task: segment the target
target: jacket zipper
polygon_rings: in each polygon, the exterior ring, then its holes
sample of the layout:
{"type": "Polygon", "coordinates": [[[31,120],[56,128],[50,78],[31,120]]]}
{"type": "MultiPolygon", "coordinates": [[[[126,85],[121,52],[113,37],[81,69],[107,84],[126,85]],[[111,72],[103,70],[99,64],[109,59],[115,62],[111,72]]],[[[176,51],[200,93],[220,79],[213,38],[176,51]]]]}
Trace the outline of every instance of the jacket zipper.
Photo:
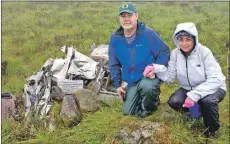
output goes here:
{"type": "MultiPolygon", "coordinates": [[[[132,68],[134,64],[133,59],[133,48],[131,48],[131,44],[129,44],[129,48],[131,56],[130,55],[131,66],[132,68]]],[[[132,81],[133,79],[133,73],[132,75],[132,81]]]]}
{"type": "Polygon", "coordinates": [[[192,87],[189,80],[188,73],[188,68],[187,61],[187,57],[185,57],[186,59],[186,71],[188,83],[191,88],[192,91],[192,87]]]}
{"type": "MultiPolygon", "coordinates": [[[[136,35],[133,41],[131,42],[133,43],[128,44],[126,40],[125,40],[127,45],[128,45],[130,51],[131,57],[130,55],[131,67],[135,66],[134,65],[134,58],[133,60],[134,52],[134,48],[133,50],[132,46],[134,43],[137,37],[137,35],[136,35]]],[[[132,81],[133,79],[133,73],[132,75],[132,81]]]]}

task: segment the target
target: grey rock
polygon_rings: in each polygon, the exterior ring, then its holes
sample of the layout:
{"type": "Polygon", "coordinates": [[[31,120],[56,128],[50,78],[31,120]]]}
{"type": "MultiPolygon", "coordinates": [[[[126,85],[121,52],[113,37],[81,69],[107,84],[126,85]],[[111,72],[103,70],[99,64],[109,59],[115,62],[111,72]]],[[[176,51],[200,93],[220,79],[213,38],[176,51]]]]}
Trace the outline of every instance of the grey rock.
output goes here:
{"type": "Polygon", "coordinates": [[[151,137],[152,133],[152,130],[148,129],[142,129],[142,134],[144,138],[147,138],[151,137]]]}
{"type": "Polygon", "coordinates": [[[162,123],[156,122],[151,122],[145,121],[141,124],[141,128],[142,132],[144,130],[149,130],[157,132],[162,132],[164,130],[161,124],[162,123]]]}
{"type": "Polygon", "coordinates": [[[140,129],[138,129],[134,131],[130,134],[134,137],[135,140],[139,140],[140,139],[142,135],[140,134],[142,134],[140,129]]]}
{"type": "Polygon", "coordinates": [[[154,144],[154,143],[151,139],[147,139],[140,144],[154,144]]]}
{"type": "Polygon", "coordinates": [[[130,135],[125,131],[127,131],[125,127],[124,129],[123,129],[118,133],[116,137],[119,139],[125,139],[130,135]]]}
{"type": "Polygon", "coordinates": [[[143,141],[145,141],[143,138],[141,131],[138,129],[134,131],[131,133],[129,133],[126,127],[125,128],[121,130],[118,134],[116,138],[117,138],[123,142],[127,144],[142,144],[143,141]]]}
{"type": "Polygon", "coordinates": [[[98,110],[99,108],[99,98],[95,93],[90,90],[86,89],[79,89],[74,92],[75,97],[79,100],[81,110],[85,111],[94,112],[98,110]]]}
{"type": "Polygon", "coordinates": [[[77,125],[79,122],[80,124],[81,118],[82,120],[82,115],[78,100],[72,95],[66,95],[63,100],[62,106],[60,114],[60,116],[63,122],[66,126],[71,127],[77,125]]]}
{"type": "Polygon", "coordinates": [[[63,102],[62,101],[65,95],[61,88],[57,86],[53,86],[51,89],[51,92],[50,97],[54,100],[59,102],[63,102]]]}
{"type": "Polygon", "coordinates": [[[128,131],[128,127],[123,128],[119,133],[118,132],[117,138],[125,143],[132,144],[151,144],[155,143],[151,140],[152,135],[153,137],[154,132],[160,132],[164,131],[163,127],[162,127],[161,123],[157,122],[143,121],[139,126],[138,128],[133,131],[132,132],[128,131]]]}
{"type": "Polygon", "coordinates": [[[100,100],[108,104],[109,106],[112,102],[117,101],[121,101],[121,98],[117,96],[113,95],[108,95],[110,94],[106,95],[108,94],[99,93],[98,95],[100,100]]]}
{"type": "Polygon", "coordinates": [[[129,137],[125,140],[125,143],[130,144],[138,144],[137,140],[133,139],[135,138],[129,137]]]}

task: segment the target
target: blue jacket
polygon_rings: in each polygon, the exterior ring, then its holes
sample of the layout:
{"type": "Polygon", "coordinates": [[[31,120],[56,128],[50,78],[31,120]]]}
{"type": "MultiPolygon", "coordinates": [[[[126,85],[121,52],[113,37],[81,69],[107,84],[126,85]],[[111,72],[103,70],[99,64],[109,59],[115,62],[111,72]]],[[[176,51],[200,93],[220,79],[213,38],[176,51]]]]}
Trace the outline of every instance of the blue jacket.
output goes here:
{"type": "Polygon", "coordinates": [[[152,29],[146,27],[142,22],[138,21],[137,26],[136,36],[134,40],[131,44],[128,44],[124,35],[124,31],[121,26],[115,33],[113,33],[110,39],[109,50],[109,68],[110,72],[113,82],[115,88],[120,87],[122,79],[128,83],[128,86],[132,86],[136,84],[143,76],[143,72],[146,66],[153,63],[167,65],[168,61],[169,61],[170,51],[166,44],[162,41],[157,33],[152,29]]]}

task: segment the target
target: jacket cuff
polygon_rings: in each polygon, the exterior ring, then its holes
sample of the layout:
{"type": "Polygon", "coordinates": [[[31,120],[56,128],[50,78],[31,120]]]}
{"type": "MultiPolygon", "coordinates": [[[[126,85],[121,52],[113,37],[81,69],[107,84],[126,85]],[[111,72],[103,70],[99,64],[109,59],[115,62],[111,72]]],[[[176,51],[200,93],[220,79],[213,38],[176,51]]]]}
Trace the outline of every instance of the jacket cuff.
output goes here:
{"type": "Polygon", "coordinates": [[[122,85],[118,82],[114,82],[114,86],[116,89],[120,87],[122,85]]]}
{"type": "Polygon", "coordinates": [[[153,64],[153,65],[155,69],[155,73],[158,73],[167,71],[167,68],[163,65],[157,64],[153,64]]]}
{"type": "Polygon", "coordinates": [[[197,102],[200,98],[200,96],[196,94],[195,94],[190,91],[190,92],[187,93],[187,96],[193,100],[195,102],[197,102]]]}

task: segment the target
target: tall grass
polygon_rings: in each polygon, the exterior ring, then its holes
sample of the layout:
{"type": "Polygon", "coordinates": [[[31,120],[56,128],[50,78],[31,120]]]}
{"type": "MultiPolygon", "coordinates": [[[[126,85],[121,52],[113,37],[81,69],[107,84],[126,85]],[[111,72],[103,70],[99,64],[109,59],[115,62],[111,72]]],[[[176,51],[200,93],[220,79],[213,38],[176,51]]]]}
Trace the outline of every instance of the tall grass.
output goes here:
{"type": "MultiPolygon", "coordinates": [[[[89,56],[90,50],[90,46],[93,41],[96,45],[109,43],[110,35],[119,27],[118,12],[118,8],[121,2],[2,2],[2,61],[7,61],[7,65],[6,74],[1,76],[2,80],[2,91],[10,92],[16,95],[21,93],[27,77],[40,70],[41,67],[48,58],[60,58],[66,55],[60,51],[60,47],[64,45],[73,45],[80,52],[89,56]]],[[[140,20],[150,27],[155,29],[170,48],[172,51],[175,47],[171,38],[177,24],[183,22],[194,22],[198,29],[200,42],[210,48],[213,53],[220,58],[219,62],[222,68],[223,73],[227,76],[227,54],[228,48],[226,45],[229,40],[229,2],[135,2],[139,15],[140,20]]],[[[84,113],[83,121],[72,129],[60,128],[53,132],[48,132],[40,128],[23,128],[23,124],[8,122],[3,122],[2,137],[2,143],[64,143],[90,143],[94,144],[109,143],[114,137],[119,130],[128,124],[143,121],[134,117],[124,117],[122,114],[122,103],[119,102],[114,104],[112,108],[101,107],[99,111],[95,113],[84,113]]],[[[155,138],[158,143],[170,143],[174,144],[181,143],[205,143],[206,141],[202,136],[203,125],[202,121],[194,122],[183,120],[183,116],[168,107],[167,101],[170,95],[178,88],[177,83],[169,84],[163,84],[161,87],[161,103],[159,110],[145,120],[159,121],[164,125],[168,132],[163,135],[159,135],[155,138]],[[171,115],[169,118],[161,114],[162,111],[168,111],[171,115]]],[[[219,139],[212,142],[222,144],[229,143],[229,107],[228,96],[229,92],[227,92],[227,96],[220,105],[220,121],[221,125],[220,132],[221,135],[219,139]]]]}

